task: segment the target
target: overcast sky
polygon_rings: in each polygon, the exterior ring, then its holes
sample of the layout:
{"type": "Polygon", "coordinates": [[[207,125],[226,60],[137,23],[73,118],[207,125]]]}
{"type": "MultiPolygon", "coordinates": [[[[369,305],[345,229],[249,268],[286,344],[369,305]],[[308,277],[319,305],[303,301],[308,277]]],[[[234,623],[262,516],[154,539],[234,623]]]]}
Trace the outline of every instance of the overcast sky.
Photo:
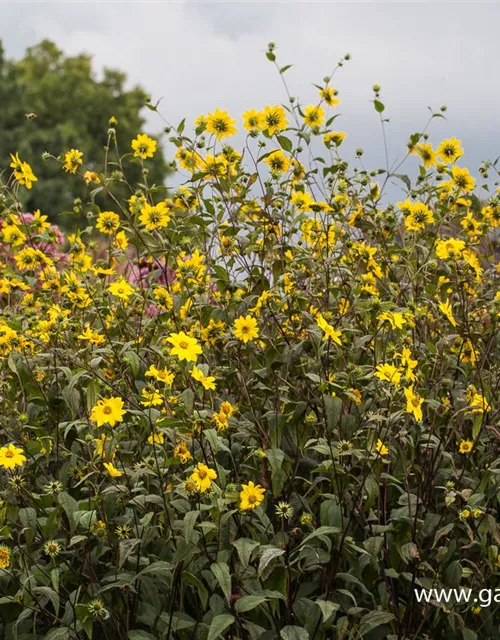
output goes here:
{"type": "MultiPolygon", "coordinates": [[[[500,59],[500,4],[495,2],[183,2],[107,2],[80,1],[0,2],[0,35],[9,57],[21,57],[26,47],[48,37],[69,54],[85,52],[93,55],[97,71],[106,65],[126,71],[132,84],[139,82],[156,100],[162,97],[161,113],[175,125],[185,116],[190,120],[217,107],[226,109],[236,118],[245,110],[285,101],[285,95],[276,71],[263,55],[269,41],[276,42],[279,65],[294,64],[286,76],[292,93],[307,103],[316,101],[317,91],[310,83],[320,83],[347,51],[353,58],[336,75],[333,84],[339,90],[341,118],[336,121],[336,128],[347,131],[346,152],[360,146],[366,148],[368,164],[383,164],[382,140],[377,116],[371,103],[373,82],[382,85],[382,98],[391,121],[388,132],[391,159],[403,152],[408,135],[423,128],[429,114],[426,106],[448,105],[447,121],[435,120],[430,130],[432,142],[437,144],[442,137],[454,135],[463,141],[466,153],[462,161],[475,173],[481,159],[493,159],[500,155],[500,87],[498,66],[500,59]]],[[[162,129],[157,116],[148,112],[148,126],[152,132],[162,129]]]]}

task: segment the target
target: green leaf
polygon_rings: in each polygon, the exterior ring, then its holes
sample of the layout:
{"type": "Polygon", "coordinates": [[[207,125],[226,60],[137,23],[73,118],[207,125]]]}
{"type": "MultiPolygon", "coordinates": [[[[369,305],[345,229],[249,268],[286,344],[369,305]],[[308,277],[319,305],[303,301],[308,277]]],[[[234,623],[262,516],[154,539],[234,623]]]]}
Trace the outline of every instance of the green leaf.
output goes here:
{"type": "Polygon", "coordinates": [[[277,139],[280,145],[285,151],[290,152],[291,152],[293,148],[293,144],[292,143],[288,138],[282,135],[277,135],[277,139]]]}
{"type": "Polygon", "coordinates": [[[222,450],[230,452],[229,448],[225,445],[223,439],[217,433],[216,429],[204,429],[203,434],[206,439],[210,444],[212,448],[214,453],[219,452],[217,451],[222,450]]]}
{"type": "Polygon", "coordinates": [[[338,527],[326,526],[322,526],[317,529],[311,533],[302,541],[302,545],[304,545],[311,540],[317,537],[322,536],[327,536],[336,534],[340,533],[340,529],[338,527]]]}
{"type": "Polygon", "coordinates": [[[360,625],[358,631],[358,635],[363,636],[372,630],[381,625],[386,624],[396,619],[392,613],[380,611],[372,611],[367,614],[361,618],[360,625]]]}
{"type": "Polygon", "coordinates": [[[58,502],[62,507],[67,517],[69,524],[71,533],[75,532],[76,524],[73,513],[79,509],[78,502],[68,494],[64,492],[58,493],[58,502]]]}
{"type": "Polygon", "coordinates": [[[342,406],[342,402],[341,398],[337,397],[333,397],[325,394],[323,397],[324,399],[326,415],[326,420],[327,426],[330,432],[334,431],[339,422],[341,413],[342,406]]]}
{"type": "Polygon", "coordinates": [[[267,598],[263,596],[253,595],[246,595],[236,601],[235,610],[239,613],[243,613],[251,610],[262,604],[267,601],[267,598]]]}
{"type": "Polygon", "coordinates": [[[37,515],[35,509],[31,507],[21,508],[19,511],[19,518],[24,528],[24,536],[28,542],[32,542],[36,533],[37,525],[37,515]]]}
{"type": "Polygon", "coordinates": [[[235,620],[234,616],[227,614],[220,614],[213,618],[210,626],[208,635],[207,640],[217,640],[227,628],[231,626],[235,620]]]}
{"type": "Polygon", "coordinates": [[[436,533],[432,547],[433,548],[435,547],[440,538],[446,535],[451,532],[456,525],[452,522],[438,530],[436,533]]]}
{"type": "Polygon", "coordinates": [[[268,548],[263,551],[260,559],[258,569],[258,575],[260,579],[265,572],[271,562],[275,559],[283,555],[286,552],[282,549],[274,548],[268,548]]]}
{"type": "Polygon", "coordinates": [[[260,543],[248,538],[241,538],[234,541],[233,545],[236,549],[241,562],[244,568],[248,566],[252,552],[258,547],[260,546],[260,543]]]}
{"type": "Polygon", "coordinates": [[[156,640],[157,636],[155,636],[143,630],[130,630],[128,633],[128,640],[156,640]]]}
{"type": "Polygon", "coordinates": [[[460,583],[462,576],[462,567],[459,562],[460,561],[455,560],[449,564],[444,573],[444,580],[447,586],[454,587],[458,587],[460,583]]]}
{"type": "Polygon", "coordinates": [[[374,100],[374,104],[375,108],[378,113],[382,113],[385,109],[385,107],[383,103],[377,100],[374,100]]]}
{"type": "Polygon", "coordinates": [[[197,511],[191,511],[186,513],[184,517],[183,527],[184,537],[186,542],[190,544],[194,528],[199,512],[197,511]]]}
{"type": "Polygon", "coordinates": [[[322,622],[325,623],[333,614],[335,612],[340,608],[340,604],[320,599],[316,600],[316,604],[320,607],[322,614],[322,622]]]}
{"type": "Polygon", "coordinates": [[[171,575],[174,568],[172,564],[168,562],[162,561],[157,561],[152,563],[141,571],[136,577],[137,578],[144,575],[153,573],[154,574],[164,574],[171,575]]]}
{"type": "Polygon", "coordinates": [[[183,579],[188,583],[192,585],[197,592],[200,598],[203,609],[206,609],[208,601],[208,592],[203,583],[195,576],[189,572],[184,571],[182,575],[183,579]]]}
{"type": "Polygon", "coordinates": [[[140,369],[140,360],[138,354],[132,350],[128,350],[123,357],[123,360],[128,363],[135,378],[138,376],[140,369]]]}
{"type": "Polygon", "coordinates": [[[119,544],[119,567],[121,568],[128,558],[132,553],[136,547],[136,546],[140,544],[140,539],[127,539],[125,540],[121,540],[119,544]]]}
{"type": "Polygon", "coordinates": [[[288,64],[290,65],[285,65],[284,67],[280,68],[280,73],[283,74],[294,65],[288,64]]]}
{"type": "Polygon", "coordinates": [[[291,625],[287,625],[281,630],[280,635],[283,640],[309,640],[310,638],[309,633],[303,628],[297,626],[291,625]]]}
{"type": "Polygon", "coordinates": [[[273,494],[276,496],[281,492],[284,482],[285,475],[283,471],[283,463],[285,456],[284,452],[281,449],[271,448],[266,451],[266,455],[270,463],[272,471],[272,482],[273,494]]]}
{"type": "Polygon", "coordinates": [[[181,394],[186,411],[190,416],[193,412],[194,404],[194,392],[190,388],[186,388],[181,394]]]}
{"type": "Polygon", "coordinates": [[[46,597],[51,603],[54,609],[55,614],[57,618],[59,613],[60,601],[59,596],[54,590],[49,587],[43,586],[39,586],[34,589],[34,594],[39,594],[46,597]]]}
{"type": "Polygon", "coordinates": [[[395,177],[401,180],[405,184],[409,191],[410,189],[411,191],[411,182],[408,176],[403,174],[393,174],[394,176],[395,177]]]}
{"type": "Polygon", "coordinates": [[[68,640],[72,639],[76,637],[71,629],[67,627],[59,627],[49,631],[44,637],[43,635],[43,640],[68,640]]]}
{"type": "Polygon", "coordinates": [[[213,563],[210,567],[211,570],[218,582],[225,596],[227,601],[229,602],[231,595],[232,591],[231,584],[231,577],[228,564],[220,562],[216,562],[218,563],[213,563]]]}

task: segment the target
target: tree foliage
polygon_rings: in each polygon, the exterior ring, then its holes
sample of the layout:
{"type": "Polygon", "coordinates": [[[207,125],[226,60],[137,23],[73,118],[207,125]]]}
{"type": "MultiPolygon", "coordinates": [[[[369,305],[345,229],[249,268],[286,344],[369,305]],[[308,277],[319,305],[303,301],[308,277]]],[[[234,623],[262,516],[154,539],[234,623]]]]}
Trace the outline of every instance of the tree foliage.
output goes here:
{"type": "MultiPolygon", "coordinates": [[[[53,220],[59,212],[72,210],[74,198],[84,199],[88,189],[78,178],[64,176],[58,163],[41,157],[46,152],[58,156],[75,147],[83,151],[87,165],[91,170],[101,159],[108,139],[106,131],[111,117],[116,118],[122,140],[132,139],[144,127],[145,121],[141,113],[148,96],[140,86],[126,89],[127,79],[126,74],[116,70],[105,68],[101,79],[97,79],[92,67],[92,58],[88,55],[66,56],[54,43],[45,40],[35,46],[28,48],[24,58],[16,61],[6,59],[0,42],[0,148],[4,156],[17,152],[30,163],[43,186],[25,194],[22,202],[27,211],[39,209],[53,220]]],[[[169,170],[161,148],[148,168],[148,180],[152,183],[162,184],[169,170]]],[[[135,182],[142,176],[138,163],[130,162],[125,164],[127,181],[135,182]]],[[[115,156],[110,148],[110,162],[115,156]]],[[[101,204],[105,205],[105,197],[101,195],[101,204]]],[[[73,216],[72,223],[79,219],[73,216]]]]}

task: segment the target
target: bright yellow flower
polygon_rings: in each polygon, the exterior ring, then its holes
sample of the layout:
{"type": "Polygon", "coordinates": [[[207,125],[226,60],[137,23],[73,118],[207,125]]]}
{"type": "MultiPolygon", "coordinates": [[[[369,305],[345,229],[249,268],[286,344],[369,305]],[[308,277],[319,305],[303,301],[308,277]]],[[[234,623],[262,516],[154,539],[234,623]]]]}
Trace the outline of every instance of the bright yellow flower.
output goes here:
{"type": "Polygon", "coordinates": [[[391,364],[386,363],[377,365],[375,374],[374,375],[382,381],[392,382],[395,386],[398,386],[401,380],[401,371],[395,366],[391,364]]]}
{"type": "Polygon", "coordinates": [[[173,452],[173,456],[179,458],[182,464],[184,464],[192,459],[192,455],[188,449],[186,442],[180,442],[175,448],[173,452]]]}
{"type": "Polygon", "coordinates": [[[149,435],[147,440],[150,445],[156,444],[163,445],[164,443],[164,433],[160,431],[157,431],[153,434],[149,435]]]}
{"type": "Polygon", "coordinates": [[[264,163],[268,165],[270,169],[273,173],[285,173],[289,170],[291,162],[289,158],[284,154],[282,150],[277,150],[272,152],[264,159],[264,163]]]}
{"type": "Polygon", "coordinates": [[[87,341],[94,346],[98,346],[106,341],[105,337],[97,332],[93,331],[89,325],[86,325],[84,329],[77,337],[78,339],[87,341]]]}
{"type": "Polygon", "coordinates": [[[249,315],[245,316],[241,316],[234,321],[233,329],[235,337],[245,343],[245,344],[256,339],[259,335],[259,327],[256,319],[249,315]]]}
{"type": "Polygon", "coordinates": [[[206,127],[206,131],[215,135],[218,141],[225,137],[229,137],[235,134],[237,130],[235,126],[236,122],[235,120],[231,119],[227,111],[223,111],[216,109],[214,113],[209,113],[207,117],[206,127]]]}
{"type": "Polygon", "coordinates": [[[413,371],[418,365],[418,361],[412,358],[411,350],[406,347],[402,349],[402,353],[397,353],[394,355],[401,358],[402,365],[407,367],[405,374],[405,377],[410,381],[415,381],[416,377],[413,371]]]}
{"type": "Polygon", "coordinates": [[[11,245],[15,247],[25,244],[27,237],[23,232],[17,225],[13,224],[5,224],[2,228],[2,238],[4,243],[11,245]]]}
{"type": "Polygon", "coordinates": [[[145,134],[139,134],[131,143],[131,147],[134,152],[134,157],[139,157],[144,160],[148,158],[152,158],[157,148],[157,142],[145,134]]]}
{"type": "Polygon", "coordinates": [[[432,145],[428,143],[422,143],[415,145],[414,150],[421,158],[425,168],[427,169],[431,167],[436,165],[436,154],[433,149],[432,145]]]}
{"type": "Polygon", "coordinates": [[[140,402],[142,406],[148,407],[161,405],[163,402],[163,396],[156,390],[149,391],[145,388],[143,388],[141,394],[142,398],[140,402]]]}
{"type": "Polygon", "coordinates": [[[378,315],[377,319],[382,323],[387,320],[391,325],[392,330],[402,329],[406,321],[402,313],[394,312],[385,312],[378,315]]]}
{"type": "Polygon", "coordinates": [[[197,381],[201,383],[205,390],[215,390],[216,388],[215,381],[215,377],[211,376],[206,376],[203,371],[196,366],[194,366],[190,373],[192,378],[197,381]]]}
{"type": "Polygon", "coordinates": [[[1,544],[0,547],[0,569],[6,569],[10,566],[11,562],[11,550],[5,545],[1,544]]]}
{"type": "Polygon", "coordinates": [[[409,204],[410,211],[409,215],[405,219],[405,228],[409,231],[416,231],[423,230],[427,224],[432,224],[435,220],[433,214],[429,207],[423,203],[419,202],[409,204]]]}
{"type": "Polygon", "coordinates": [[[18,268],[22,270],[32,270],[53,265],[53,261],[41,251],[32,247],[28,247],[15,253],[14,259],[18,268]]]}
{"type": "Polygon", "coordinates": [[[109,475],[113,478],[117,478],[122,476],[123,474],[121,471],[114,467],[114,465],[110,462],[104,462],[103,465],[106,469],[109,475]]]}
{"type": "Polygon", "coordinates": [[[329,147],[333,144],[337,147],[340,146],[347,136],[346,132],[336,131],[326,133],[323,137],[323,140],[326,146],[329,147]]]}
{"type": "Polygon", "coordinates": [[[381,439],[378,439],[375,448],[377,452],[378,453],[382,456],[390,454],[389,453],[389,449],[384,444],[381,439]]]}
{"type": "Polygon", "coordinates": [[[453,315],[453,309],[451,303],[449,299],[448,299],[444,302],[440,302],[439,304],[439,308],[453,326],[456,327],[458,323],[456,321],[453,315]]]}
{"type": "Polygon", "coordinates": [[[292,204],[296,206],[299,211],[307,212],[311,210],[311,205],[315,202],[313,198],[309,192],[296,191],[292,193],[290,200],[292,204]]]}
{"type": "Polygon", "coordinates": [[[202,353],[202,349],[195,338],[189,336],[182,331],[181,332],[170,334],[166,339],[172,346],[170,353],[171,356],[177,356],[180,361],[184,360],[193,362],[197,362],[197,357],[202,353]]]}
{"type": "Polygon", "coordinates": [[[447,238],[445,239],[441,239],[436,242],[436,254],[438,258],[445,260],[449,258],[456,259],[460,258],[466,246],[464,241],[459,239],[451,238],[447,238]]]}
{"type": "Polygon", "coordinates": [[[252,109],[247,111],[243,114],[243,118],[244,128],[249,131],[261,131],[265,126],[265,120],[263,112],[252,109]]]}
{"type": "Polygon", "coordinates": [[[312,128],[319,127],[324,122],[325,118],[325,111],[321,106],[317,105],[316,106],[311,104],[304,108],[304,123],[312,128]]]}
{"type": "Polygon", "coordinates": [[[471,398],[469,404],[472,413],[483,413],[491,411],[491,406],[483,395],[479,393],[474,393],[471,398]]]}
{"type": "Polygon", "coordinates": [[[265,489],[258,484],[256,485],[251,481],[246,485],[242,484],[242,489],[240,493],[240,510],[251,510],[256,508],[263,502],[265,494],[265,489]]]}
{"type": "Polygon", "coordinates": [[[164,309],[168,310],[172,309],[173,305],[173,301],[172,297],[166,288],[160,286],[156,286],[153,292],[153,295],[159,306],[163,307],[164,309]]]}
{"type": "Polygon", "coordinates": [[[120,225],[120,219],[119,215],[113,212],[109,211],[104,211],[99,214],[96,224],[96,228],[103,233],[110,235],[114,234],[120,225]]]}
{"type": "Polygon", "coordinates": [[[92,171],[85,171],[83,177],[86,183],[89,184],[93,182],[95,183],[99,183],[100,181],[99,177],[97,173],[92,171]]]}
{"type": "Polygon", "coordinates": [[[72,149],[65,153],[63,167],[64,171],[72,174],[76,174],[78,168],[83,162],[83,154],[80,150],[72,149]]]}
{"type": "Polygon", "coordinates": [[[151,231],[159,228],[163,228],[167,226],[171,219],[167,205],[165,202],[161,202],[155,205],[150,205],[149,203],[145,203],[141,210],[141,213],[139,217],[140,222],[144,225],[147,230],[151,231]]]}
{"type": "Polygon", "coordinates": [[[30,165],[26,162],[21,161],[17,152],[15,156],[11,154],[10,155],[12,161],[10,165],[14,170],[13,173],[14,177],[19,184],[26,187],[29,191],[32,187],[32,183],[38,180],[38,179],[34,174],[30,165]]]}
{"type": "Polygon", "coordinates": [[[437,155],[445,162],[453,163],[460,157],[463,155],[463,150],[461,146],[461,141],[453,137],[443,140],[440,144],[437,149],[437,155]]]}
{"type": "Polygon", "coordinates": [[[341,331],[338,331],[323,318],[322,314],[318,313],[316,319],[317,324],[324,333],[323,338],[324,341],[332,340],[334,342],[339,345],[342,345],[341,336],[341,331]]]}
{"type": "Polygon", "coordinates": [[[116,235],[113,241],[113,245],[118,249],[125,250],[128,246],[128,240],[126,235],[124,231],[119,231],[116,235]]]}
{"type": "Polygon", "coordinates": [[[236,407],[232,405],[229,401],[223,401],[221,404],[220,408],[220,412],[225,414],[225,415],[229,417],[233,415],[236,410],[236,407]]]}
{"type": "Polygon", "coordinates": [[[181,167],[182,168],[193,173],[202,165],[202,160],[199,153],[185,149],[184,147],[179,147],[176,152],[175,157],[181,167]]]}
{"type": "Polygon", "coordinates": [[[167,369],[158,369],[153,365],[151,365],[144,375],[147,377],[152,377],[159,381],[164,383],[168,385],[172,385],[176,373],[170,371],[167,369]]]}
{"type": "Polygon", "coordinates": [[[96,455],[105,460],[108,459],[112,461],[115,456],[115,448],[111,448],[109,454],[106,448],[106,445],[111,442],[110,438],[103,433],[99,438],[93,438],[93,444],[96,455]]]}
{"type": "Polygon", "coordinates": [[[327,85],[322,89],[320,89],[319,93],[320,97],[328,106],[332,107],[336,105],[340,104],[341,100],[336,97],[338,95],[338,91],[332,87],[327,85]]]}
{"type": "Polygon", "coordinates": [[[284,130],[288,124],[288,122],[284,108],[278,105],[273,106],[266,106],[264,112],[264,130],[271,136],[284,130]]]}
{"type": "Polygon", "coordinates": [[[8,445],[0,448],[0,467],[7,469],[13,469],[17,466],[22,466],[27,460],[22,449],[12,444],[8,445]]]}
{"type": "Polygon", "coordinates": [[[462,454],[467,454],[471,452],[473,448],[473,442],[469,440],[466,440],[462,439],[459,445],[459,452],[462,454]]]}
{"type": "Polygon", "coordinates": [[[123,417],[126,412],[123,408],[124,404],[122,399],[118,397],[112,397],[99,400],[96,405],[92,408],[90,419],[96,422],[99,428],[105,424],[109,424],[110,427],[114,427],[118,423],[123,421],[123,417]]]}
{"type": "Polygon", "coordinates": [[[213,480],[217,478],[216,472],[208,467],[204,463],[199,463],[195,469],[189,479],[192,483],[193,482],[199,492],[203,493],[210,489],[213,480]]]}
{"type": "Polygon", "coordinates": [[[121,277],[109,286],[108,290],[112,295],[117,297],[123,300],[127,301],[132,294],[134,289],[123,277],[121,277]]]}
{"type": "Polygon", "coordinates": [[[413,385],[404,389],[407,402],[407,406],[406,411],[413,414],[416,420],[420,422],[423,418],[423,415],[421,407],[424,400],[418,394],[413,391],[413,385]]]}
{"type": "Polygon", "coordinates": [[[475,184],[475,180],[470,174],[467,168],[461,168],[456,165],[452,167],[452,176],[451,181],[453,186],[458,189],[460,193],[468,193],[474,190],[475,184]]]}

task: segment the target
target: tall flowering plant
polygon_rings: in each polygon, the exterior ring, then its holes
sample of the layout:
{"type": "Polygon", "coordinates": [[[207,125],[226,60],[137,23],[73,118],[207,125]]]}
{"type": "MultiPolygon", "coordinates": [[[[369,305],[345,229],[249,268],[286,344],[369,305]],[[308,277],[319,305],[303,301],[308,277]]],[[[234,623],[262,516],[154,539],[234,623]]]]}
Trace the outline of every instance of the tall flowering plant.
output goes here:
{"type": "MultiPolygon", "coordinates": [[[[498,494],[499,280],[497,229],[500,224],[500,191],[480,200],[476,180],[462,164],[462,143],[453,136],[434,145],[426,129],[411,135],[404,162],[375,171],[365,169],[360,148],[351,163],[340,155],[346,132],[336,130],[340,98],[331,76],[325,79],[307,106],[289,96],[285,105],[254,106],[236,119],[220,108],[199,117],[192,127],[166,124],[165,134],[178,166],[179,188],[148,183],[148,162],[156,152],[156,142],[140,131],[134,140],[120,140],[119,122],[111,121],[102,167],[87,168],[84,155],[76,148],[46,159],[88,183],[88,199],[75,201],[75,209],[86,214],[90,224],[65,238],[50,221],[58,212],[23,213],[19,200],[22,190],[44,188],[19,155],[7,160],[0,191],[0,636],[7,638],[205,639],[458,638],[496,637],[495,609],[458,603],[417,602],[414,588],[496,587],[500,573],[498,494]],[[143,178],[124,201],[113,195],[128,162],[140,163],[143,178]],[[390,203],[386,188],[393,182],[401,186],[401,199],[390,203]],[[100,210],[94,198],[104,190],[114,210],[100,210]],[[403,163],[418,167],[415,180],[402,173],[403,163]],[[238,132],[242,145],[229,145],[238,132]]],[[[380,87],[374,86],[373,107],[386,128],[380,87]]],[[[499,178],[494,162],[481,166],[480,179],[499,178]]],[[[279,67],[273,44],[266,53],[283,79],[289,66],[279,67]]]]}

